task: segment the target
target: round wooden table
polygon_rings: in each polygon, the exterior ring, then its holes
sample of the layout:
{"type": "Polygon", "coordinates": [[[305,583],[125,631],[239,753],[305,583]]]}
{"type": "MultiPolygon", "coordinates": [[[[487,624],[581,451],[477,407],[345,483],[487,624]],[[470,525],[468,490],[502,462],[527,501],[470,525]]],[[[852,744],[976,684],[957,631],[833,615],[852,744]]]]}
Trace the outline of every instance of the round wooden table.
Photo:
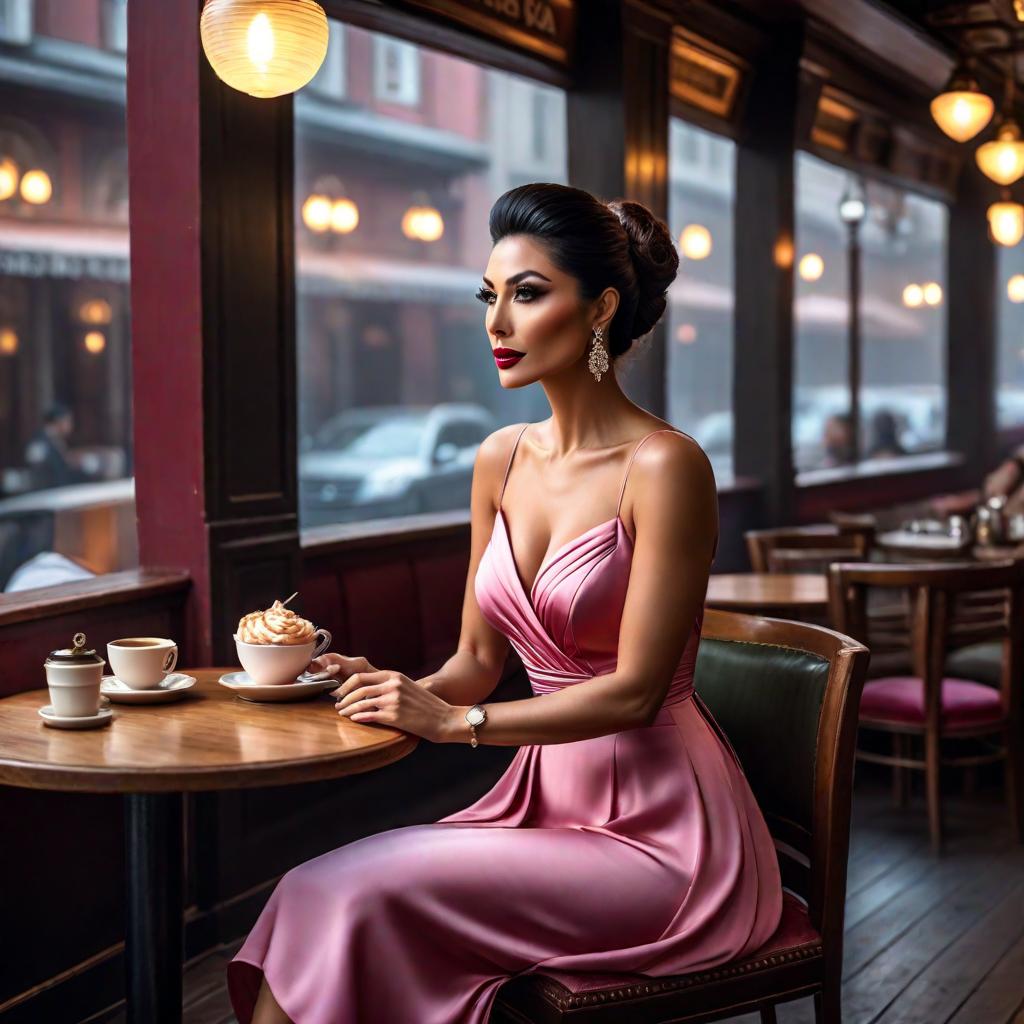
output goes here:
{"type": "Polygon", "coordinates": [[[916,534],[902,530],[893,530],[878,534],[875,544],[888,554],[898,558],[933,561],[947,560],[966,561],[996,561],[1024,557],[1024,542],[999,545],[990,545],[959,542],[952,538],[941,535],[916,534]]]}
{"type": "Polygon", "coordinates": [[[178,702],[150,705],[111,704],[115,719],[103,728],[75,731],[46,727],[36,711],[51,700],[45,687],[0,699],[0,784],[50,790],[123,794],[125,803],[126,897],[126,1017],[131,1024],[162,1024],[181,1021],[183,936],[182,923],[183,793],[205,790],[222,790],[317,781],[365,772],[398,761],[416,748],[420,738],[385,726],[360,724],[338,715],[329,692],[302,702],[263,704],[248,702],[216,682],[222,674],[236,669],[185,669],[199,684],[178,702]]]}
{"type": "Polygon", "coordinates": [[[827,580],[824,574],[814,573],[748,573],[712,574],[709,578],[705,606],[721,609],[785,617],[822,614],[827,610],[828,602],[827,580]]]}

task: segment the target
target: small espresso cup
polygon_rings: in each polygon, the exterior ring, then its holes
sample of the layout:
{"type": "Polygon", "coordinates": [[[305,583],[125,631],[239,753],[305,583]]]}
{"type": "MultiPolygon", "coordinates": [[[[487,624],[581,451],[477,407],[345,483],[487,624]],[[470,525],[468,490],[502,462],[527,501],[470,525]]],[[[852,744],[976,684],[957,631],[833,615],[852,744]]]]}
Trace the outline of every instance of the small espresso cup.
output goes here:
{"type": "Polygon", "coordinates": [[[151,689],[160,685],[166,675],[175,668],[178,655],[177,646],[173,640],[154,637],[137,637],[110,641],[107,646],[108,660],[114,675],[131,689],[151,689]]]}
{"type": "Polygon", "coordinates": [[[311,661],[320,656],[330,646],[332,639],[330,632],[325,629],[318,629],[310,642],[302,644],[253,644],[242,641],[235,635],[236,647],[240,663],[255,683],[262,685],[282,685],[294,682],[297,676],[307,668],[311,661]]]}

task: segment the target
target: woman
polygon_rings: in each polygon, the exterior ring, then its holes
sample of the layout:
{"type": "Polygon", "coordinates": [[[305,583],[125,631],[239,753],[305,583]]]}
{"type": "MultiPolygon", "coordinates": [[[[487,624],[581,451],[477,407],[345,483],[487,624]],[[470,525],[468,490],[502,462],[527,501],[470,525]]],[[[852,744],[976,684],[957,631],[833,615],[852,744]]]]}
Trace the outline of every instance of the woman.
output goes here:
{"type": "Polygon", "coordinates": [[[734,754],[692,688],[708,573],[717,547],[717,495],[710,463],[694,440],[633,404],[623,393],[611,366],[662,316],[679,261],[666,226],[636,202],[601,202],[581,189],[534,183],[506,192],[490,211],[492,250],[480,292],[501,387],[516,388],[540,381],[552,407],[549,421],[499,428],[477,453],[471,497],[472,543],[459,649],[437,674],[418,680],[337,654],[321,659],[338,673],[338,712],[355,722],[387,724],[435,742],[478,742],[519,747],[506,772],[482,799],[440,821],[378,833],[313,859],[284,875],[227,973],[231,996],[240,1024],[388,1022],[395,1024],[484,1024],[499,987],[512,975],[546,969],[632,971],[658,976],[708,968],[754,951],[775,931],[781,912],[781,886],[773,843],[734,754]],[[465,717],[497,684],[510,643],[523,660],[535,698],[485,705],[486,721],[472,727],[465,717]]]}

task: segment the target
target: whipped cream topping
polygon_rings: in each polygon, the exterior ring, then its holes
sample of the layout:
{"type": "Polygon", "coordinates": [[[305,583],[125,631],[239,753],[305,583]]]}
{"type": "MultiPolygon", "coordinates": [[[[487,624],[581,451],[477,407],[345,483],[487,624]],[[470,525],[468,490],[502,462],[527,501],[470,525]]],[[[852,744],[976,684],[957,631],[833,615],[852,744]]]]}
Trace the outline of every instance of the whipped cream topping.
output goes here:
{"type": "Polygon", "coordinates": [[[308,643],[313,640],[315,628],[311,622],[282,605],[280,601],[276,601],[269,609],[256,611],[243,616],[239,621],[237,632],[238,639],[245,643],[256,644],[295,645],[308,643]]]}

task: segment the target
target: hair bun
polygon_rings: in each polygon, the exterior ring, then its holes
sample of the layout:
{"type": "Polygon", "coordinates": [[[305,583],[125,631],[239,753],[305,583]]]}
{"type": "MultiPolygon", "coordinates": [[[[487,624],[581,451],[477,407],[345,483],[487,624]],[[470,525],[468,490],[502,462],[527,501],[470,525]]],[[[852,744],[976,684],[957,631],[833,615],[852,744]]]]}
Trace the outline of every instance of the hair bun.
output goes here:
{"type": "Polygon", "coordinates": [[[606,204],[617,216],[628,237],[631,258],[636,273],[639,295],[630,333],[632,339],[641,337],[651,331],[663,314],[667,306],[666,291],[678,274],[679,257],[671,234],[665,222],[658,218],[643,204],[627,200],[616,200],[606,204]]]}

